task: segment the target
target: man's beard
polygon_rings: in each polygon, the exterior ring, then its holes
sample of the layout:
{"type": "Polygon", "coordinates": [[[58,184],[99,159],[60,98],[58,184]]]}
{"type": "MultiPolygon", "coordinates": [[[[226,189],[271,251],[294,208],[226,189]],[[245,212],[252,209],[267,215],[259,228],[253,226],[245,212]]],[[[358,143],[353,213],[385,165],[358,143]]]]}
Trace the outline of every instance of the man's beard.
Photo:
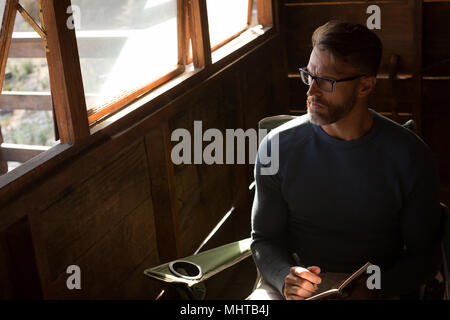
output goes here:
{"type": "Polygon", "coordinates": [[[356,94],[352,93],[348,100],[341,104],[335,104],[318,99],[311,96],[307,98],[307,105],[308,113],[310,117],[310,121],[314,124],[322,126],[331,124],[336,122],[345,117],[354,107],[356,103],[356,94]],[[315,102],[325,107],[317,111],[311,111],[310,102],[315,102]]]}

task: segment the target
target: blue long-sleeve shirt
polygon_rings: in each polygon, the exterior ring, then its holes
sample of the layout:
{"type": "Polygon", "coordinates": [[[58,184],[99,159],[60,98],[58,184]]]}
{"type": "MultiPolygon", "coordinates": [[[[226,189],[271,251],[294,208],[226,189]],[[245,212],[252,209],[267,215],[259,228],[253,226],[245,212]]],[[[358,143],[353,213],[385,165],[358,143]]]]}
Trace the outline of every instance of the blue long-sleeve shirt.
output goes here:
{"type": "Polygon", "coordinates": [[[439,263],[440,219],[438,174],[430,150],[420,138],[407,129],[370,109],[374,119],[372,129],[361,138],[350,141],[339,140],[328,135],[318,126],[311,123],[307,114],[299,117],[271,131],[260,144],[260,151],[266,147],[275,156],[276,149],[271,149],[271,142],[278,138],[279,148],[279,168],[277,173],[272,175],[261,174],[262,162],[259,154],[255,166],[256,189],[252,212],[252,251],[255,262],[263,277],[282,293],[285,278],[294,262],[290,255],[296,252],[304,266],[320,266],[323,272],[335,272],[352,273],[368,261],[379,266],[381,270],[382,292],[387,295],[405,294],[415,289],[436,270],[439,263]]]}

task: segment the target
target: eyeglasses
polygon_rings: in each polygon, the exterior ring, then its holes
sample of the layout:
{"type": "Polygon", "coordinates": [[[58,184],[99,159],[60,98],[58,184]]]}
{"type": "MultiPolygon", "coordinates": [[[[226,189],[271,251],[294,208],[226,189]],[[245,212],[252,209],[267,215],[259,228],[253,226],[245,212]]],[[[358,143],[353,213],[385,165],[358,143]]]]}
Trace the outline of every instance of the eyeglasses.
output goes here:
{"type": "Polygon", "coordinates": [[[324,77],[311,75],[306,68],[299,68],[301,78],[304,83],[309,86],[313,84],[314,79],[319,88],[320,89],[327,92],[333,92],[334,86],[337,82],[351,81],[361,77],[368,76],[365,74],[363,74],[351,77],[335,80],[324,77]]]}

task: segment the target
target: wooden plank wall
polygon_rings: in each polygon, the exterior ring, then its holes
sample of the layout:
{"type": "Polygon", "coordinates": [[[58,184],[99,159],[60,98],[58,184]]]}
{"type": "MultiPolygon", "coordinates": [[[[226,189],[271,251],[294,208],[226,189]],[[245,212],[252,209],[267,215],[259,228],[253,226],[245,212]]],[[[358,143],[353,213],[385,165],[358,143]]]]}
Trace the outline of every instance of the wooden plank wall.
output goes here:
{"type": "MultiPolygon", "coordinates": [[[[154,299],[161,289],[159,284],[143,275],[144,269],[191,254],[231,207],[237,208],[221,230],[204,249],[249,237],[251,200],[248,186],[251,181],[251,174],[246,165],[172,165],[169,152],[176,143],[170,141],[171,132],[178,128],[187,128],[193,136],[193,120],[203,120],[203,132],[208,128],[229,129],[255,127],[259,118],[279,113],[288,107],[280,105],[288,93],[279,91],[288,86],[271,85],[284,82],[282,66],[280,37],[275,35],[248,54],[195,87],[187,88],[184,95],[143,119],[137,119],[135,125],[100,139],[96,145],[87,146],[58,166],[50,169],[52,173],[12,192],[8,199],[0,199],[0,298],[89,299],[154,299]],[[81,269],[81,290],[67,290],[66,282],[69,276],[66,272],[69,265],[78,265],[81,269]]],[[[210,293],[210,298],[217,297],[210,293]]]]}
{"type": "Polygon", "coordinates": [[[325,0],[311,1],[284,0],[281,23],[287,55],[287,76],[289,83],[289,102],[291,114],[303,114],[306,110],[306,96],[307,88],[301,81],[298,75],[298,68],[307,65],[312,48],[311,37],[314,30],[328,21],[334,19],[366,25],[367,18],[371,15],[366,13],[368,5],[377,4],[381,10],[381,30],[373,30],[383,42],[383,56],[375,90],[370,99],[370,107],[401,123],[412,118],[417,122],[423,139],[429,144],[438,162],[441,178],[441,199],[448,204],[450,200],[450,160],[448,144],[450,137],[450,110],[449,106],[450,98],[448,88],[450,84],[450,61],[425,72],[421,72],[426,68],[445,59],[450,59],[450,29],[448,21],[450,14],[450,1],[416,0],[356,1],[325,0]],[[395,92],[393,96],[389,77],[389,61],[393,54],[399,55],[398,77],[395,83],[395,92]],[[399,116],[393,117],[393,106],[399,116]],[[394,96],[397,104],[391,103],[394,96]]]}
{"type": "Polygon", "coordinates": [[[450,136],[450,25],[449,21],[450,13],[450,1],[432,2],[425,1],[423,4],[423,67],[427,70],[423,73],[422,116],[423,137],[433,151],[439,167],[441,182],[441,198],[448,206],[450,203],[450,150],[449,146],[450,136]]]}
{"type": "MultiPolygon", "coordinates": [[[[365,25],[369,16],[366,12],[368,6],[372,4],[379,5],[381,12],[381,29],[374,30],[381,40],[384,46],[382,62],[380,67],[377,85],[374,93],[371,98],[370,105],[376,110],[391,116],[391,102],[390,83],[388,79],[390,58],[394,53],[400,56],[397,73],[410,76],[420,70],[420,36],[417,32],[421,22],[417,20],[419,3],[414,0],[386,1],[336,1],[285,1],[285,35],[288,60],[288,74],[290,86],[290,100],[291,110],[295,112],[304,112],[306,108],[306,95],[307,87],[303,84],[298,76],[298,68],[306,66],[312,49],[311,36],[315,29],[330,20],[336,19],[365,25]]],[[[398,80],[396,96],[399,105],[397,111],[402,114],[401,121],[413,117],[420,123],[420,117],[417,111],[420,109],[420,80],[415,78],[410,80],[398,80]]]]}

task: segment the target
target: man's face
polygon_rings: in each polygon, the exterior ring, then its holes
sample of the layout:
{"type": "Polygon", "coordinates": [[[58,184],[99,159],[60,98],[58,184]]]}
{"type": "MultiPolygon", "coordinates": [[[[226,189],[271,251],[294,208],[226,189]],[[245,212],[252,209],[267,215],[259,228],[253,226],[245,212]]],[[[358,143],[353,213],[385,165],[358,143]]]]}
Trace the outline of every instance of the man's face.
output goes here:
{"type": "MultiPolygon", "coordinates": [[[[307,93],[307,106],[310,117],[312,123],[319,125],[326,125],[334,123],[345,117],[355,106],[357,99],[357,88],[359,80],[347,81],[335,83],[333,92],[327,92],[320,89],[314,80],[307,93]]],[[[336,58],[328,51],[324,51],[314,48],[311,55],[307,68],[310,73],[315,76],[320,76],[336,80],[357,75],[359,73],[346,63],[336,58]]]]}

